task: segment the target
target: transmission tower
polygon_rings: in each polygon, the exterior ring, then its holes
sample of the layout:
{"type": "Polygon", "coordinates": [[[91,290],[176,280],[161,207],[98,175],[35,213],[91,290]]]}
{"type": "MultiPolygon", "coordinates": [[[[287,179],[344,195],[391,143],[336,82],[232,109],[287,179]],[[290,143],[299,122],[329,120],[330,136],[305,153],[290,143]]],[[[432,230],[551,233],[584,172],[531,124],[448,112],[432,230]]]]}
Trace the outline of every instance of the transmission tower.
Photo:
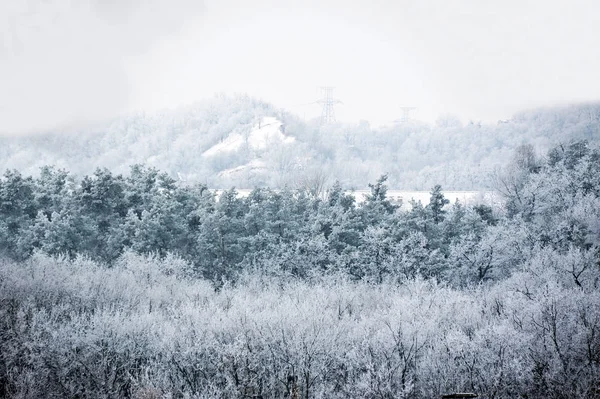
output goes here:
{"type": "Polygon", "coordinates": [[[410,117],[410,112],[416,109],[416,107],[400,107],[400,108],[402,111],[402,115],[400,121],[402,123],[408,122],[411,118],[410,117]]]}
{"type": "Polygon", "coordinates": [[[324,125],[336,122],[334,107],[335,104],[341,103],[341,101],[333,98],[333,91],[334,87],[320,87],[322,97],[317,103],[323,104],[322,112],[321,117],[321,124],[324,125]]]}

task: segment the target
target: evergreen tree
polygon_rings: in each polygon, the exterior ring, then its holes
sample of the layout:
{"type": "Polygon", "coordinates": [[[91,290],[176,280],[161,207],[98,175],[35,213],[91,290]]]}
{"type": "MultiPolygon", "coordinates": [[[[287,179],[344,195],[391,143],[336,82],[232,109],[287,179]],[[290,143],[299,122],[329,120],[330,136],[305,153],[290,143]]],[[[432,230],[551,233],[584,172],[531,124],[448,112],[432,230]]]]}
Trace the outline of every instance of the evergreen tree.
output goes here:
{"type": "Polygon", "coordinates": [[[430,194],[430,199],[429,203],[426,207],[426,210],[429,214],[435,224],[438,224],[444,221],[447,211],[443,208],[451,202],[443,196],[441,185],[435,185],[430,194]]]}

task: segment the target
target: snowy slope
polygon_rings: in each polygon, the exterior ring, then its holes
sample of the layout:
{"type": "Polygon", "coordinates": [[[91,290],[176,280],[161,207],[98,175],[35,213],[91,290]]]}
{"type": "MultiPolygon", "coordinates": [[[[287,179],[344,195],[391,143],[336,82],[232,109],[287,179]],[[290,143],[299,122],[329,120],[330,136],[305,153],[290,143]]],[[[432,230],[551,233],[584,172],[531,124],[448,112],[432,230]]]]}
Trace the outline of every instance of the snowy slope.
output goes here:
{"type": "Polygon", "coordinates": [[[259,124],[255,126],[249,134],[231,133],[221,142],[213,146],[202,153],[202,156],[208,157],[220,154],[233,152],[239,150],[246,142],[252,150],[260,150],[268,148],[271,143],[277,143],[290,144],[296,141],[294,137],[287,136],[282,133],[282,122],[274,117],[264,117],[259,124]]]}
{"type": "Polygon", "coordinates": [[[230,178],[239,176],[243,173],[261,173],[266,171],[266,165],[264,161],[260,159],[254,159],[246,164],[238,166],[233,168],[227,169],[223,171],[218,174],[219,177],[226,177],[230,178]]]}

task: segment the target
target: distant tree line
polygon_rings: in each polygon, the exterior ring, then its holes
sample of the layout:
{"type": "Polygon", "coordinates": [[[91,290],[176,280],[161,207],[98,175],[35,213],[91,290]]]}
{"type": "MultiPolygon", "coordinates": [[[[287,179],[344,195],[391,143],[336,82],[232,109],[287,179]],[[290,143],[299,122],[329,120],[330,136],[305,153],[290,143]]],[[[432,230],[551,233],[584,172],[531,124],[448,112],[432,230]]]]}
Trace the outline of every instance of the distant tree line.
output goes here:
{"type": "Polygon", "coordinates": [[[358,123],[321,125],[316,121],[307,121],[259,100],[246,96],[218,96],[204,102],[158,113],[141,114],[115,119],[95,128],[12,136],[0,136],[0,170],[16,169],[25,175],[37,175],[41,166],[52,165],[67,169],[75,176],[92,175],[97,167],[106,167],[114,173],[128,174],[130,165],[138,163],[154,167],[177,179],[203,183],[212,188],[221,189],[233,186],[246,189],[258,186],[276,188],[299,188],[316,178],[324,178],[329,186],[337,179],[346,188],[364,189],[368,183],[387,172],[389,188],[408,190],[427,190],[438,184],[449,190],[489,190],[492,184],[489,175],[504,164],[514,150],[524,143],[531,143],[541,155],[561,141],[584,140],[600,143],[600,104],[596,103],[533,110],[520,113],[504,123],[463,122],[452,116],[441,117],[433,124],[411,121],[374,127],[364,120],[358,123]],[[247,138],[260,124],[264,117],[275,117],[283,124],[285,135],[295,139],[293,143],[284,143],[273,138],[264,148],[254,148],[247,142],[237,148],[206,155],[207,151],[235,136],[247,138]]]}

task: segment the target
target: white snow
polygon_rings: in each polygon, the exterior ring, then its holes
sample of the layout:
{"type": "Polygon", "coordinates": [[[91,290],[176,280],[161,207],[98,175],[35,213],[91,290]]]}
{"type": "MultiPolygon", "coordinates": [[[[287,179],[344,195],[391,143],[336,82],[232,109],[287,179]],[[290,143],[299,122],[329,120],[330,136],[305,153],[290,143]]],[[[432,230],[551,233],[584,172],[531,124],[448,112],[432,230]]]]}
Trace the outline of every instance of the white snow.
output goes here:
{"type": "Polygon", "coordinates": [[[258,172],[266,169],[265,162],[259,159],[254,159],[244,165],[241,165],[234,168],[231,168],[223,171],[218,174],[219,177],[230,177],[246,172],[258,172]]]}
{"type": "MultiPolygon", "coordinates": [[[[454,204],[457,199],[464,205],[484,204],[495,208],[501,204],[501,200],[496,192],[490,191],[481,192],[475,191],[443,191],[444,197],[450,200],[450,205],[454,204]]],[[[402,209],[407,210],[411,210],[410,200],[420,201],[424,206],[428,204],[431,194],[427,191],[414,191],[388,190],[387,197],[393,202],[398,203],[402,200],[402,209]]],[[[365,201],[365,195],[369,194],[371,190],[355,190],[344,192],[347,194],[353,195],[359,204],[365,201]]],[[[247,197],[253,189],[241,189],[237,188],[238,197],[247,197]]],[[[219,196],[224,190],[219,189],[214,190],[219,196]]],[[[248,167],[248,164],[239,168],[248,167]]]]}
{"type": "Polygon", "coordinates": [[[258,125],[255,125],[253,129],[249,134],[231,133],[221,142],[215,145],[203,152],[202,156],[209,156],[236,151],[241,148],[243,144],[247,142],[250,148],[256,150],[266,149],[271,143],[278,143],[289,144],[294,142],[296,138],[284,135],[281,130],[282,122],[274,117],[263,117],[258,125]]]}
{"type": "Polygon", "coordinates": [[[295,138],[284,135],[281,130],[282,122],[274,117],[264,117],[261,122],[260,128],[256,127],[250,134],[248,138],[248,142],[252,148],[264,149],[272,142],[279,142],[287,144],[295,142],[295,138]]]}
{"type": "Polygon", "coordinates": [[[231,133],[226,139],[210,148],[201,154],[204,156],[212,156],[223,153],[232,152],[237,150],[241,147],[244,142],[244,139],[242,135],[238,133],[231,133]]]}

